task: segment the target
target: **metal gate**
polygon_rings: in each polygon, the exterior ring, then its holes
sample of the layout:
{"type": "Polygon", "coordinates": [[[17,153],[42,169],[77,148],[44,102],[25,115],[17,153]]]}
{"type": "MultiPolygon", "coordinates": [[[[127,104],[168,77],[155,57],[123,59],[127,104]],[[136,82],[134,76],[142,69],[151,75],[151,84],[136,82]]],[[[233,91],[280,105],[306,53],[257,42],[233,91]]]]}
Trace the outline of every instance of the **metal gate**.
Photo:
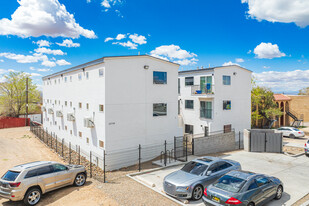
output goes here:
{"type": "Polygon", "coordinates": [[[251,131],[250,144],[250,151],[253,152],[261,152],[278,153],[282,153],[282,135],[281,133],[265,132],[255,132],[251,131]]]}
{"type": "Polygon", "coordinates": [[[195,155],[193,154],[194,148],[194,139],[189,137],[188,135],[183,135],[185,136],[174,137],[174,156],[175,160],[183,161],[187,161],[188,159],[187,157],[190,155],[195,155]]]}

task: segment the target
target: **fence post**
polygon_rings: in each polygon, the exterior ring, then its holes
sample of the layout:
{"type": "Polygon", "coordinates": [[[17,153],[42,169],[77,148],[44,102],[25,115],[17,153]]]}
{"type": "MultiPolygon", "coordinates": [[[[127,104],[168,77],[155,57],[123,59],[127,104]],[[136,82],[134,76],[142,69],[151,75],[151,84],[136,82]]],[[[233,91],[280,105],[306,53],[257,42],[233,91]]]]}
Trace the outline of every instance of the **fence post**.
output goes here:
{"type": "Polygon", "coordinates": [[[92,178],[92,151],[90,151],[90,178],[92,178]]]}
{"type": "Polygon", "coordinates": [[[194,146],[195,142],[194,141],[194,137],[192,135],[192,155],[194,155],[194,146]]]}
{"type": "Polygon", "coordinates": [[[240,143],[241,139],[241,132],[239,130],[239,149],[241,149],[241,141],[240,143]]]}
{"type": "Polygon", "coordinates": [[[186,163],[188,160],[187,156],[188,146],[188,138],[187,135],[185,139],[186,143],[186,149],[185,153],[186,159],[186,163]]]}
{"type": "Polygon", "coordinates": [[[174,156],[175,162],[177,160],[176,153],[176,136],[174,136],[174,156]]]}
{"type": "Polygon", "coordinates": [[[69,142],[69,164],[71,164],[71,142],[69,142]]]}
{"type": "Polygon", "coordinates": [[[141,146],[139,143],[139,149],[138,147],[139,153],[139,158],[138,159],[139,163],[137,164],[139,164],[138,169],[139,167],[139,173],[141,170],[141,146]]]}
{"type": "Polygon", "coordinates": [[[104,173],[104,183],[106,183],[106,161],[105,163],[106,159],[106,153],[104,148],[103,153],[104,153],[103,156],[104,154],[103,159],[104,163],[103,161],[104,167],[103,165],[104,173]]]}
{"type": "Polygon", "coordinates": [[[79,166],[81,164],[81,160],[80,149],[80,145],[78,150],[79,152],[79,166]]]}
{"type": "Polygon", "coordinates": [[[64,153],[63,149],[64,145],[64,139],[62,139],[62,157],[64,157],[64,153]]]}
{"type": "Polygon", "coordinates": [[[164,164],[166,167],[167,161],[167,147],[166,149],[167,143],[165,139],[164,148],[165,148],[164,151],[164,164]]]}

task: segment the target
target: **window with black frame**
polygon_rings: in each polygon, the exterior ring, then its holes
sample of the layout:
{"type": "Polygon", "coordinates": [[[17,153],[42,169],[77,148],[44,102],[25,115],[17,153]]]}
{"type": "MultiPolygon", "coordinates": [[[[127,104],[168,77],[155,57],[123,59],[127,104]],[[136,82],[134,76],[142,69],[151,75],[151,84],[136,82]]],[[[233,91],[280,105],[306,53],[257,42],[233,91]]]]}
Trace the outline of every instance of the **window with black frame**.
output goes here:
{"type": "Polygon", "coordinates": [[[153,73],[153,84],[167,84],[167,72],[163,72],[155,71],[153,73]]]}
{"type": "Polygon", "coordinates": [[[194,84],[194,77],[185,77],[185,86],[193,86],[194,84]]]}
{"type": "Polygon", "coordinates": [[[166,116],[167,114],[167,104],[165,103],[155,103],[157,104],[153,104],[153,115],[154,117],[159,116],[166,116]]]}
{"type": "Polygon", "coordinates": [[[231,101],[230,100],[227,100],[223,101],[223,110],[231,110],[231,101]]]}
{"type": "Polygon", "coordinates": [[[188,109],[194,109],[194,100],[185,100],[185,108],[188,109]]]}

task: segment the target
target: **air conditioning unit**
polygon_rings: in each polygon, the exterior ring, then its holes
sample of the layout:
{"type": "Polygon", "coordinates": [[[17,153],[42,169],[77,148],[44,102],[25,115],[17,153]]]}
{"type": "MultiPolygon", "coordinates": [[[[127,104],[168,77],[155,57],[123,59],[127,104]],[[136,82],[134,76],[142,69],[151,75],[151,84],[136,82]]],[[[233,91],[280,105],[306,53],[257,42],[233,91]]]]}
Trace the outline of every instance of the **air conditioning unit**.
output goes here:
{"type": "Polygon", "coordinates": [[[63,117],[63,115],[62,111],[58,110],[60,111],[56,111],[56,116],[59,117],[63,117]]]}
{"type": "Polygon", "coordinates": [[[51,109],[48,109],[48,114],[54,114],[54,113],[53,109],[49,108],[51,109]]]}
{"type": "Polygon", "coordinates": [[[73,113],[68,113],[67,116],[67,120],[70,121],[75,121],[75,117],[73,113]]]}
{"type": "Polygon", "coordinates": [[[90,118],[84,118],[84,126],[88,128],[92,128],[96,125],[94,125],[94,121],[90,118]]]}
{"type": "Polygon", "coordinates": [[[43,107],[41,107],[42,112],[45,112],[46,111],[46,107],[41,106],[43,107]]]}

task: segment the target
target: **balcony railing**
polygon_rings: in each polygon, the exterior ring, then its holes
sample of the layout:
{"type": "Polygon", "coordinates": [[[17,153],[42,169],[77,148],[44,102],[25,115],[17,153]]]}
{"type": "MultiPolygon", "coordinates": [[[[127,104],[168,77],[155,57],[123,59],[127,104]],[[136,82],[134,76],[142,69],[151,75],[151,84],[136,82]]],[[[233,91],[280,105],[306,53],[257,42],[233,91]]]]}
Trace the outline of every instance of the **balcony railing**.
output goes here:
{"type": "Polygon", "coordinates": [[[191,94],[194,95],[210,95],[214,94],[214,85],[210,84],[207,84],[203,86],[197,85],[195,85],[191,86],[191,94]]]}
{"type": "Polygon", "coordinates": [[[200,118],[212,119],[212,109],[200,109],[200,118]]]}

